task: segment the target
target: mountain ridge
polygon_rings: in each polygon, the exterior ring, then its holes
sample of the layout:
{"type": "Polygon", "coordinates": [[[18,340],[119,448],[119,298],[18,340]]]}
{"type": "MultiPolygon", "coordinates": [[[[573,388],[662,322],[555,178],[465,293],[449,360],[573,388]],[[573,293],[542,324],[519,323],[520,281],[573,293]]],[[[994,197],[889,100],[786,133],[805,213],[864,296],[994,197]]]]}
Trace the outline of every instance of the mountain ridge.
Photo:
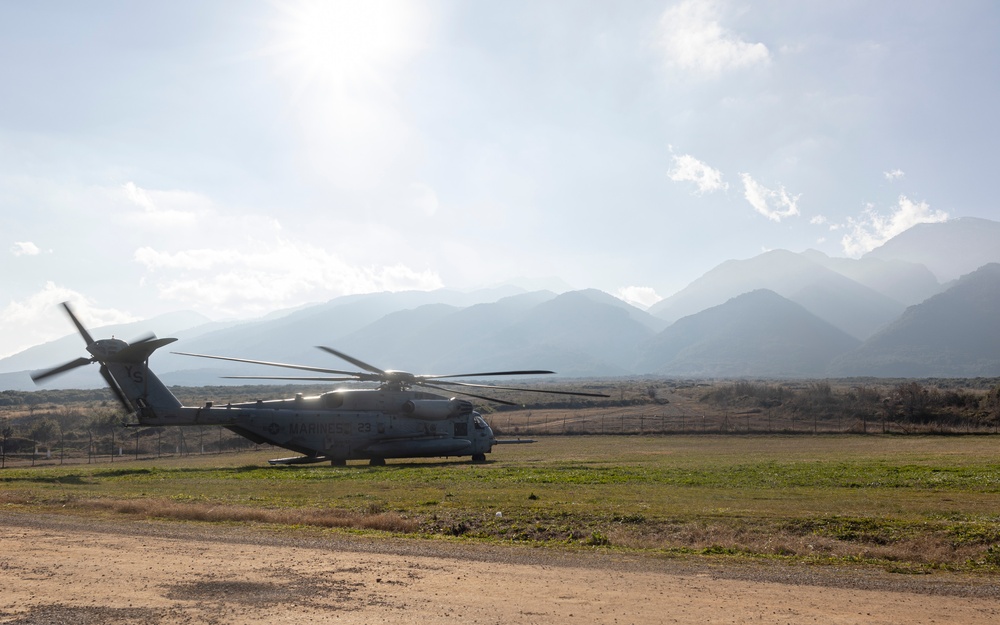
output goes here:
{"type": "MultiPolygon", "coordinates": [[[[1000,326],[993,320],[1000,305],[1000,264],[988,263],[942,285],[927,266],[905,258],[918,245],[923,255],[954,254],[954,238],[975,229],[969,246],[1000,257],[1000,223],[962,219],[958,227],[928,223],[900,244],[894,239],[861,259],[831,258],[817,251],[770,250],[750,259],[725,261],[666,300],[645,311],[600,290],[588,289],[560,293],[505,287],[466,293],[448,290],[351,295],[242,322],[213,323],[198,315],[184,313],[123,326],[90,329],[95,336],[115,334],[129,339],[152,332],[178,337],[177,350],[335,368],[346,366],[314,346],[329,345],[380,367],[413,369],[425,373],[544,368],[575,377],[643,375],[770,376],[953,376],[1000,375],[1000,367],[990,350],[1000,351],[1000,326]],[[950,244],[937,246],[935,232],[950,244]],[[996,246],[985,251],[984,236],[996,246]]],[[[0,360],[0,389],[34,390],[28,372],[61,364],[84,354],[81,338],[75,333],[0,360]]],[[[167,383],[223,384],[218,375],[282,373],[277,369],[193,359],[161,350],[152,357],[152,367],[167,383]]],[[[91,368],[83,367],[53,380],[48,386],[95,388],[103,383],[91,368]]]]}

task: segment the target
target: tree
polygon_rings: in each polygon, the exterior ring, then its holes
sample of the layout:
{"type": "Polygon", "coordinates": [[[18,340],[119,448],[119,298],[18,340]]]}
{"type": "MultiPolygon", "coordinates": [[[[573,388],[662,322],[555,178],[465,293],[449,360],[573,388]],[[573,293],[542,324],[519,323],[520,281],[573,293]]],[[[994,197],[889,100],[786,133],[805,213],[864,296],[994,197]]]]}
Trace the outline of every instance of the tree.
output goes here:
{"type": "Polygon", "coordinates": [[[40,443],[50,452],[51,448],[50,442],[55,435],[58,428],[56,422],[49,418],[45,417],[34,422],[29,433],[30,437],[35,441],[36,445],[40,443]]]}

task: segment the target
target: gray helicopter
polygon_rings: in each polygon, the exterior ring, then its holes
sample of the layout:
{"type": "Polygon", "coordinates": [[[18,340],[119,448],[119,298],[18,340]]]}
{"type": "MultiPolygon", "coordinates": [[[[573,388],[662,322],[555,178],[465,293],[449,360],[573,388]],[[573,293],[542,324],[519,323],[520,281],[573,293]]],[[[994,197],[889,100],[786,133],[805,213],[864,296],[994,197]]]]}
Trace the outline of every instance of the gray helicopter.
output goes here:
{"type": "Polygon", "coordinates": [[[431,389],[509,405],[514,403],[473,393],[466,389],[513,390],[590,397],[609,397],[599,393],[522,388],[456,381],[451,378],[553,374],[544,370],[499,371],[442,375],[416,375],[401,371],[383,370],[328,347],[319,348],[363,370],[350,371],[220,356],[175,352],[182,355],[285,368],[323,374],[319,376],[226,376],[230,378],[338,382],[357,381],[378,383],[377,389],[339,389],[313,396],[219,405],[208,402],[203,407],[185,407],[147,366],[152,352],[178,339],[147,337],[130,344],[117,338],[94,340],[66,302],[62,305],[83,338],[91,358],[82,357],[53,368],[31,374],[35,383],[86,364],[100,363],[100,373],[127,413],[135,416],[137,422],[129,425],[154,427],[219,425],[258,444],[271,444],[303,455],[270,460],[270,464],[303,464],[329,461],[333,466],[345,465],[347,460],[369,460],[371,465],[384,465],[387,458],[449,457],[471,457],[472,462],[484,462],[495,444],[526,441],[497,441],[491,428],[468,400],[437,395],[420,389],[431,389]]]}

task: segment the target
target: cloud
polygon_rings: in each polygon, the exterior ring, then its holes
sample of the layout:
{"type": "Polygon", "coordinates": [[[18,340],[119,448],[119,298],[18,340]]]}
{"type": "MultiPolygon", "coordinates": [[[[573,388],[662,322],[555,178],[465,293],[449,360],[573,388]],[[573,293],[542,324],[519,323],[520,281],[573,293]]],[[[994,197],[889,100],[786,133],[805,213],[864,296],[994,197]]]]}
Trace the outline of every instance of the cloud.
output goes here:
{"type": "Polygon", "coordinates": [[[15,242],[10,251],[15,256],[34,256],[40,254],[41,250],[32,242],[20,242],[15,242]]]}
{"type": "Polygon", "coordinates": [[[649,287],[633,286],[627,286],[619,289],[615,294],[616,297],[632,305],[643,309],[647,309],[663,299],[662,296],[658,295],[653,288],[649,287]]]}
{"type": "Polygon", "coordinates": [[[140,208],[141,212],[129,217],[153,227],[191,227],[198,221],[199,214],[211,209],[211,202],[205,197],[195,193],[179,191],[147,190],[130,181],[121,186],[120,192],[128,204],[140,208]]]}
{"type": "Polygon", "coordinates": [[[765,64],[770,61],[770,52],[764,44],[746,42],[737,35],[725,29],[718,21],[720,9],[714,0],[686,0],[664,11],[660,19],[658,45],[662,49],[666,66],[704,77],[711,78],[730,70],[765,64]]]}
{"type": "Polygon", "coordinates": [[[161,298],[197,305],[208,305],[227,314],[244,316],[311,301],[324,300],[345,294],[405,290],[430,290],[443,287],[443,283],[436,273],[429,270],[419,271],[402,264],[367,267],[353,267],[327,250],[299,241],[287,241],[279,238],[273,242],[252,241],[241,248],[191,249],[174,252],[160,251],[148,246],[137,249],[133,258],[149,271],[161,298]]]}
{"type": "Polygon", "coordinates": [[[870,205],[859,219],[848,218],[847,226],[851,231],[844,235],[841,242],[845,254],[852,257],[857,257],[878,247],[893,237],[920,223],[936,223],[945,221],[949,218],[946,212],[936,210],[932,211],[926,202],[915,203],[903,195],[900,195],[897,204],[888,216],[879,215],[870,205]]]}
{"type": "Polygon", "coordinates": [[[698,193],[702,194],[722,190],[728,189],[728,184],[723,181],[721,172],[700,161],[691,155],[686,154],[679,156],[673,155],[673,167],[666,173],[670,179],[676,182],[693,182],[697,187],[698,193]]]}
{"type": "Polygon", "coordinates": [[[94,302],[75,291],[58,285],[51,281],[46,283],[43,289],[19,301],[12,301],[0,311],[0,327],[5,328],[0,338],[0,357],[11,355],[29,347],[56,339],[74,330],[60,306],[61,302],[69,301],[80,319],[87,327],[92,328],[113,324],[135,321],[135,317],[126,312],[97,306],[94,302]]]}
{"type": "Polygon", "coordinates": [[[778,190],[771,190],[758,183],[748,173],[740,173],[744,186],[745,197],[756,211],[773,221],[780,222],[782,218],[799,215],[797,204],[800,195],[790,196],[783,186],[779,186],[778,190]]]}
{"type": "Polygon", "coordinates": [[[897,168],[893,170],[883,172],[886,179],[891,182],[901,179],[905,177],[905,172],[897,168]]]}

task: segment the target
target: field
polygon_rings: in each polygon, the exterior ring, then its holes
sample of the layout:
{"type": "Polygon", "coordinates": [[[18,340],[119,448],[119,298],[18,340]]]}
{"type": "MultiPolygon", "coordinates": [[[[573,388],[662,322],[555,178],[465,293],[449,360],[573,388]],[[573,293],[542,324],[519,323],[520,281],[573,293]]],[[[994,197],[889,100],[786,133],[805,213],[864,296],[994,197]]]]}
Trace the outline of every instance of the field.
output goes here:
{"type": "Polygon", "coordinates": [[[847,565],[897,573],[971,574],[993,579],[1000,570],[1000,465],[995,436],[709,435],[661,436],[548,436],[533,444],[496,447],[487,464],[475,465],[459,461],[397,461],[381,468],[353,462],[346,467],[325,466],[271,467],[265,462],[275,451],[129,460],[127,456],[112,463],[10,467],[0,471],[0,507],[15,511],[55,512],[71,516],[146,518],[252,525],[290,532],[344,532],[460,543],[529,545],[559,550],[608,552],[715,562],[766,562],[780,564],[847,565]]]}

